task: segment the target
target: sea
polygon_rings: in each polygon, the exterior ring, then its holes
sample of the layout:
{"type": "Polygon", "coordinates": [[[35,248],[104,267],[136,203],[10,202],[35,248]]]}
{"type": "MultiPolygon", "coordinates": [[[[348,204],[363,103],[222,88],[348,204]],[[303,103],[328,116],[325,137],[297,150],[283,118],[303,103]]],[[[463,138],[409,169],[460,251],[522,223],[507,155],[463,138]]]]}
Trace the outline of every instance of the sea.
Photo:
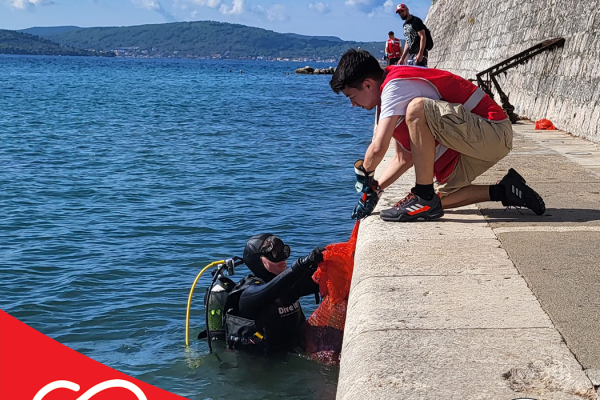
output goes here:
{"type": "MultiPolygon", "coordinates": [[[[278,235],[292,248],[291,260],[309,253],[315,247],[348,240],[354,223],[350,216],[358,197],[354,189],[353,162],[362,157],[371,137],[374,113],[352,108],[349,101],[329,88],[330,75],[295,75],[294,70],[307,64],[295,62],[28,56],[0,56],[0,308],[37,330],[95,360],[148,383],[190,399],[334,399],[339,368],[321,365],[304,356],[255,357],[219,348],[210,353],[206,341],[195,338],[204,327],[203,295],[211,281],[208,273],[199,280],[192,302],[189,346],[185,345],[186,304],[192,283],[202,267],[214,261],[241,255],[247,238],[266,231],[278,235]]],[[[309,296],[300,302],[307,316],[316,308],[314,297],[309,296]]],[[[235,271],[239,280],[249,272],[242,266],[235,271]]],[[[313,62],[312,67],[332,66],[313,62]]]]}

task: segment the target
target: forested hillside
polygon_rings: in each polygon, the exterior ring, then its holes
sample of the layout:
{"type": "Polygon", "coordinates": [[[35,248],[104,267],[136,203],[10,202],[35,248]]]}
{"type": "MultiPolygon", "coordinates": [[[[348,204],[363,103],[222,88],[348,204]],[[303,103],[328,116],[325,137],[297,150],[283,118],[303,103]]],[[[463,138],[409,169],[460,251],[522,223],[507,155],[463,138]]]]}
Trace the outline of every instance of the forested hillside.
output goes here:
{"type": "Polygon", "coordinates": [[[49,37],[57,34],[64,33],[70,31],[82,29],[81,27],[73,26],[56,26],[54,27],[33,27],[21,30],[19,32],[27,33],[33,35],[40,36],[49,39],[49,37]]]}
{"type": "Polygon", "coordinates": [[[53,42],[43,38],[25,33],[7,30],[0,30],[0,54],[44,55],[61,55],[84,56],[101,55],[85,50],[76,49],[70,46],[62,45],[53,42]]]}
{"type": "MultiPolygon", "coordinates": [[[[238,59],[259,57],[284,58],[337,58],[350,47],[362,47],[378,57],[382,57],[385,38],[380,42],[356,42],[344,41],[335,37],[315,37],[292,34],[284,34],[248,26],[210,21],[199,21],[122,27],[105,27],[85,28],[67,27],[63,30],[46,28],[45,37],[60,44],[79,48],[105,51],[120,50],[131,55],[182,57],[225,57],[238,59]]],[[[32,28],[38,31],[44,28],[32,28]]]]}

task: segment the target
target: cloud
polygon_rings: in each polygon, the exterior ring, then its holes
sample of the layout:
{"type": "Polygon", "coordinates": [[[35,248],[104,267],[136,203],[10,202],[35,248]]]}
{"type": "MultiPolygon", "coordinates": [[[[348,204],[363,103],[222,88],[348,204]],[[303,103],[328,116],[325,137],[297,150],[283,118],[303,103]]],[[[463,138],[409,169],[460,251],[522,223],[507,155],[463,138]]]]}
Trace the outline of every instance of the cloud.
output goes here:
{"type": "Polygon", "coordinates": [[[8,3],[13,8],[21,10],[34,11],[37,6],[46,6],[55,4],[54,0],[9,0],[8,3]]]}
{"type": "Polygon", "coordinates": [[[187,8],[187,4],[186,3],[193,5],[212,8],[217,8],[222,2],[222,0],[176,0],[174,1],[175,5],[177,5],[182,2],[181,8],[185,9],[187,8]]]}
{"type": "Polygon", "coordinates": [[[227,4],[222,4],[219,9],[219,11],[223,14],[227,15],[242,14],[245,10],[245,0],[233,0],[232,5],[230,6],[225,5],[227,4]]]}
{"type": "Polygon", "coordinates": [[[393,11],[394,7],[394,3],[390,0],[371,0],[346,0],[345,4],[348,6],[353,7],[357,10],[366,14],[371,18],[380,13],[385,13],[393,11]]]}
{"type": "Polygon", "coordinates": [[[285,13],[286,9],[283,5],[279,4],[275,4],[268,8],[258,5],[253,7],[252,11],[263,16],[268,20],[273,22],[276,21],[286,21],[290,19],[288,15],[285,13]]]}
{"type": "Polygon", "coordinates": [[[391,0],[387,0],[382,6],[385,12],[395,12],[396,8],[396,3],[395,3],[391,0]]]}
{"type": "Polygon", "coordinates": [[[271,21],[284,21],[290,18],[285,14],[285,6],[279,4],[275,4],[267,10],[267,14],[266,15],[268,20],[271,21]]]}
{"type": "MultiPolygon", "coordinates": [[[[318,3],[309,3],[308,8],[311,10],[321,14],[327,14],[331,12],[331,8],[329,4],[325,4],[321,2],[316,2],[318,3]]],[[[387,0],[390,1],[392,0],[387,0]]]]}
{"type": "MultiPolygon", "coordinates": [[[[228,15],[233,15],[242,14],[245,10],[245,0],[224,0],[226,1],[230,1],[230,4],[225,4],[223,0],[173,0],[174,6],[179,8],[183,10],[187,10],[195,6],[206,7],[214,9],[218,9],[221,14],[228,15]]],[[[191,17],[194,18],[196,14],[191,17]]]]}
{"type": "Polygon", "coordinates": [[[167,21],[171,22],[178,21],[175,17],[167,11],[165,9],[162,5],[158,0],[132,0],[134,5],[148,10],[155,11],[163,16],[167,21]]]}

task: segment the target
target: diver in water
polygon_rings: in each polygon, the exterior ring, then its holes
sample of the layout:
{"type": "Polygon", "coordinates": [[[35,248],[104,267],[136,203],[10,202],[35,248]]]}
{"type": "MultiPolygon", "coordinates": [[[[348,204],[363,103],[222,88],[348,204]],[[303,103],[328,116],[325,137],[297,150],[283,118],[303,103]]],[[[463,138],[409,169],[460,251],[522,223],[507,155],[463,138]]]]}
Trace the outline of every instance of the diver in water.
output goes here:
{"type": "Polygon", "coordinates": [[[246,245],[243,256],[243,261],[252,273],[236,285],[230,293],[225,310],[226,340],[229,347],[262,352],[304,351],[305,347],[302,331],[302,327],[306,320],[299,301],[301,296],[318,294],[319,288],[312,277],[323,257],[324,248],[316,248],[307,256],[299,258],[287,269],[287,260],[290,254],[290,248],[278,237],[268,233],[251,236],[246,245]]]}

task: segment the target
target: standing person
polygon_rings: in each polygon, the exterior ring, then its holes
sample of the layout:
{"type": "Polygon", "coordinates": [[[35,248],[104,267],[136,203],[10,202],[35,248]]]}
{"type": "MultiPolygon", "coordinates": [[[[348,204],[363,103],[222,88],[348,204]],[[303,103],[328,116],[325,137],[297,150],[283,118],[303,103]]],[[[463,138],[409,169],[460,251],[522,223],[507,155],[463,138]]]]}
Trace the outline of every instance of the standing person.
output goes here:
{"type": "Polygon", "coordinates": [[[388,66],[392,65],[396,65],[399,61],[402,53],[401,50],[401,41],[395,37],[394,31],[390,31],[388,34],[389,39],[387,40],[385,50],[385,54],[387,58],[388,62],[388,66]]]}
{"type": "Polygon", "coordinates": [[[473,180],[506,156],[512,148],[512,125],[502,108],[480,89],[467,80],[447,71],[409,66],[390,66],[382,70],[377,60],[368,52],[350,49],[342,57],[329,84],[335,93],[343,92],[350,100],[352,105],[371,110],[378,106],[378,121],[375,133],[364,157],[354,165],[363,194],[353,213],[353,218],[361,219],[372,213],[383,190],[394,182],[411,167],[415,167],[416,183],[409,194],[390,209],[381,211],[380,216],[385,221],[413,221],[419,219],[432,220],[442,217],[445,209],[487,201],[500,201],[504,206],[527,207],[540,216],[546,211],[543,200],[512,167],[496,185],[472,185],[473,180]],[[396,154],[377,182],[373,172],[384,158],[393,137],[396,154]],[[434,176],[439,184],[439,195],[434,191],[434,176]]]}
{"type": "Polygon", "coordinates": [[[432,48],[433,44],[430,33],[421,19],[410,14],[408,7],[404,4],[398,4],[396,8],[396,13],[405,21],[403,25],[405,40],[405,46],[399,64],[403,64],[421,66],[427,66],[428,51],[426,47],[432,48]],[[428,38],[430,46],[428,46],[428,38]]]}

